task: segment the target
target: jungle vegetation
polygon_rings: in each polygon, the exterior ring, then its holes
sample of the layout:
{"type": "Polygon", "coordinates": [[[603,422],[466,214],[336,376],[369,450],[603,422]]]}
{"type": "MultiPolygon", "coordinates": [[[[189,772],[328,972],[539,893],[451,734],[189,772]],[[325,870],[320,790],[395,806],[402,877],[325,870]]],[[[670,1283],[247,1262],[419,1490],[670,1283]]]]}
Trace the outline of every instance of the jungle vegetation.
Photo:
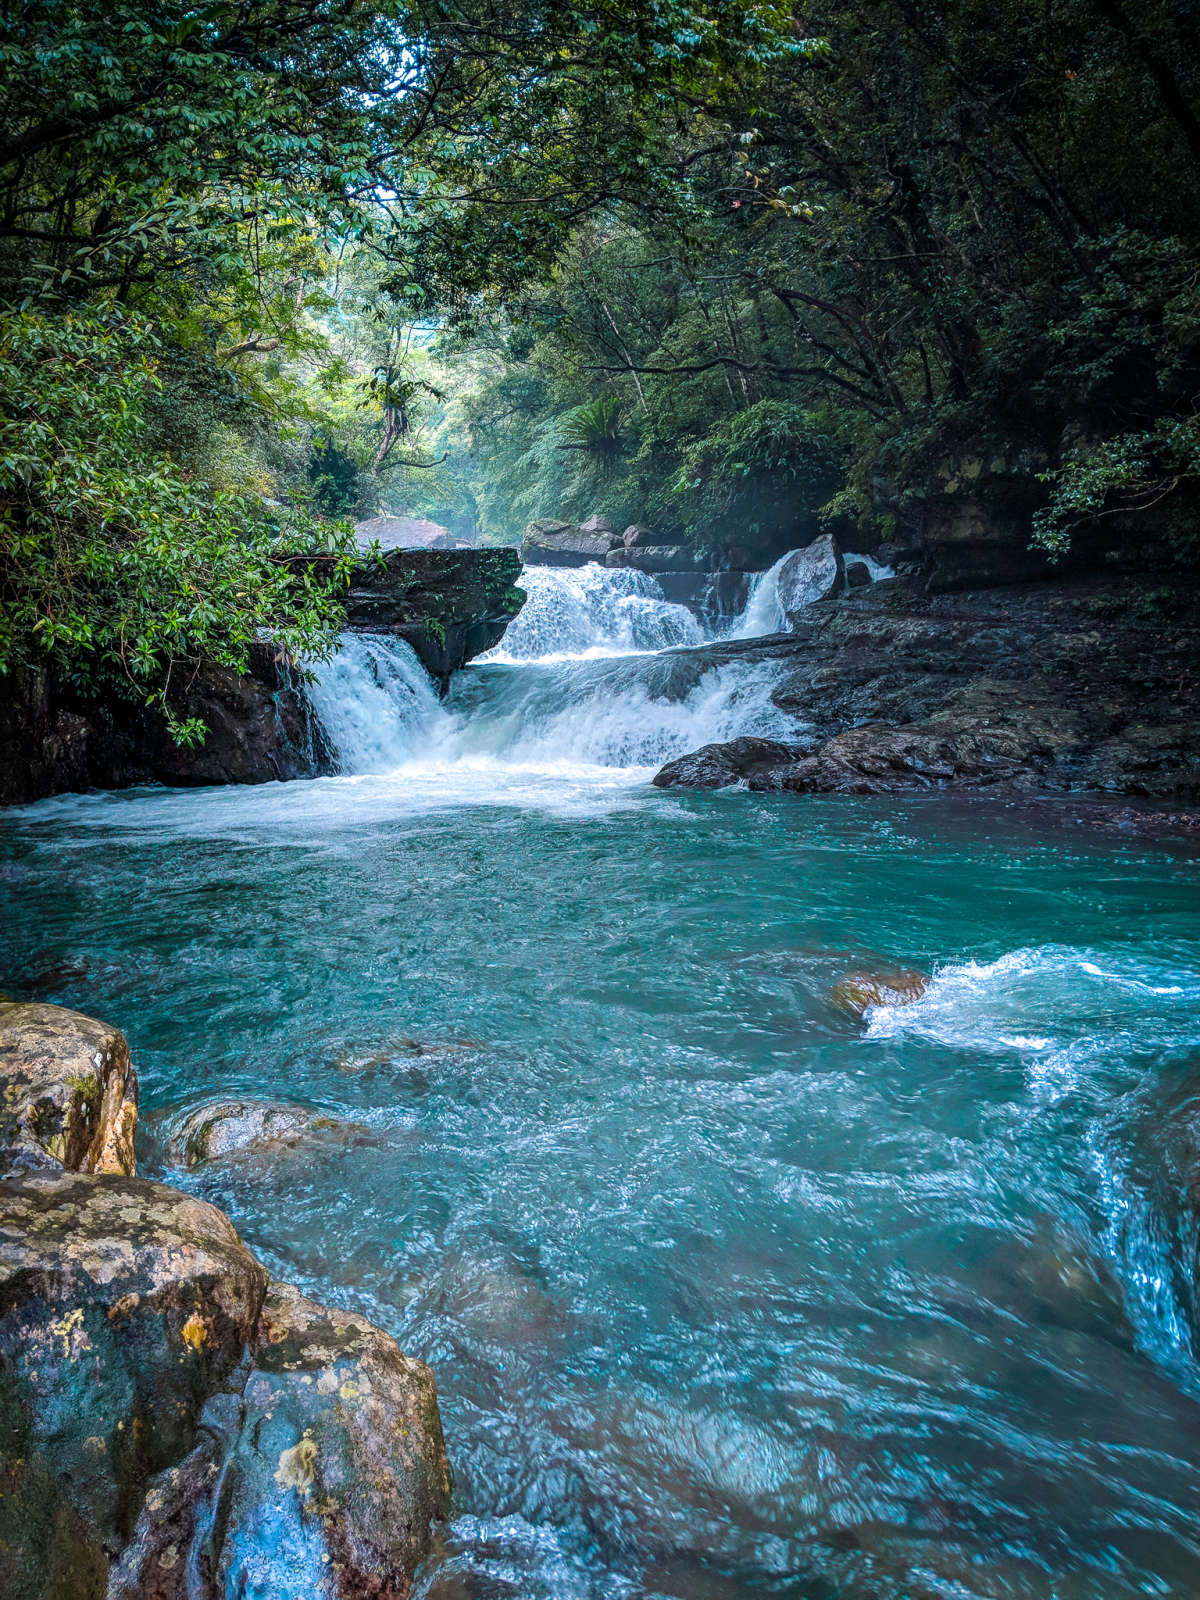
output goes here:
{"type": "Polygon", "coordinates": [[[674,0],[156,0],[19,0],[0,17],[0,670],[44,663],[164,705],[186,664],[205,654],[238,666],[262,629],[308,656],[331,648],[337,598],[277,564],[280,551],[318,546],[350,559],[350,520],[384,507],[433,516],[488,540],[513,540],[530,517],[605,511],[726,552],[763,550],[799,527],[843,520],[877,539],[904,526],[953,463],[969,456],[1039,486],[1030,537],[1060,551],[1096,516],[1154,519],[1187,551],[1200,468],[1200,44],[1194,0],[831,0],[806,6],[674,0]]]}

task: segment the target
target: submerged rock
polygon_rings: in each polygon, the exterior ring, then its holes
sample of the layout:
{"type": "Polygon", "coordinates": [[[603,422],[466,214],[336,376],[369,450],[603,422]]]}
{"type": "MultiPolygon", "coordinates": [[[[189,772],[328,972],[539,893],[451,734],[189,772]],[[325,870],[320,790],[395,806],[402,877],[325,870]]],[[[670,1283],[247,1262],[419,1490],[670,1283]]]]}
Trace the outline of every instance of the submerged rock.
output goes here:
{"type": "Polygon", "coordinates": [[[0,1085],[4,1086],[0,1117],[0,1172],[6,1167],[61,1167],[71,1171],[131,1174],[135,1171],[133,1140],[137,1114],[137,1081],[124,1035],[110,1025],[56,1005],[4,1002],[0,1004],[0,1085]]]}
{"type": "Polygon", "coordinates": [[[172,1127],[168,1139],[168,1152],[173,1159],[194,1168],[206,1161],[246,1148],[294,1143],[314,1126],[314,1114],[301,1107],[269,1102],[228,1100],[209,1103],[190,1112],[172,1127]]]}
{"type": "Polygon", "coordinates": [[[830,999],[837,1008],[861,1020],[874,1007],[908,1005],[921,998],[930,984],[928,975],[915,969],[897,968],[846,974],[833,988],[830,999]]]}

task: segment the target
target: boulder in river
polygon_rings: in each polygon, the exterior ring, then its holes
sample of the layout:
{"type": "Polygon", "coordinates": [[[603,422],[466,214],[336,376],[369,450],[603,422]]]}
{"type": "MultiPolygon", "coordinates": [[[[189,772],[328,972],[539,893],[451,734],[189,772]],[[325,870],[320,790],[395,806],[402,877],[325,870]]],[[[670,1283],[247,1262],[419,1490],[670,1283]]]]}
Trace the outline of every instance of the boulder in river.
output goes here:
{"type": "Polygon", "coordinates": [[[109,1144],[103,1129],[126,1124],[97,1110],[107,1103],[136,1112],[136,1082],[124,1037],[103,1023],[56,1007],[7,1005],[0,1080],[7,1110],[0,1124],[0,1251],[0,1596],[12,1600],[214,1600],[231,1594],[328,1600],[407,1596],[434,1520],[446,1516],[450,1483],[432,1375],[383,1332],[356,1316],[320,1306],[270,1279],[222,1211],[162,1184],[95,1170],[109,1144]]]}
{"type": "Polygon", "coordinates": [[[799,753],[796,747],[770,739],[747,736],[723,743],[710,744],[664,765],[651,781],[658,788],[681,787],[703,789],[714,789],[732,786],[780,769],[789,770],[799,753]]]}
{"type": "Polygon", "coordinates": [[[845,579],[843,556],[836,539],[827,533],[802,549],[792,552],[777,572],[777,596],[789,628],[794,627],[798,614],[808,606],[836,594],[844,587],[845,579]]]}
{"type": "Polygon", "coordinates": [[[191,1167],[238,1150],[294,1143],[313,1127],[314,1115],[303,1107],[270,1102],[247,1100],[224,1100],[209,1103],[193,1110],[172,1126],[168,1140],[168,1149],[172,1158],[191,1167]]]}
{"type": "Polygon", "coordinates": [[[0,1002],[0,1082],[5,1090],[0,1107],[0,1146],[5,1152],[4,1165],[132,1174],[134,1169],[133,1137],[137,1114],[137,1081],[124,1035],[107,1024],[62,1007],[36,1003],[0,1002]]]}
{"type": "Polygon", "coordinates": [[[837,1008],[862,1020],[869,1010],[876,1007],[908,1005],[921,998],[930,984],[928,975],[915,969],[896,968],[853,972],[844,976],[833,988],[831,998],[837,1008]]]}

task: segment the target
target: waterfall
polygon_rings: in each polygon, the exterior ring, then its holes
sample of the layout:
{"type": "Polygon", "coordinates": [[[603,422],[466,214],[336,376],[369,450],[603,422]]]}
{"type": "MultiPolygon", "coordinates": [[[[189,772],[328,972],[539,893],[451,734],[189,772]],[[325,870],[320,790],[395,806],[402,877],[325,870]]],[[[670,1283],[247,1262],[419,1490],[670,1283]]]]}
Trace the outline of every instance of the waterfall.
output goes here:
{"type": "Polygon", "coordinates": [[[529,598],[497,647],[482,660],[510,662],[620,655],[702,643],[705,635],[699,621],[686,607],[666,601],[660,582],[651,575],[627,568],[612,569],[591,562],[580,568],[533,567],[525,569],[520,581],[529,598]]]}
{"type": "Polygon", "coordinates": [[[604,655],[583,659],[547,659],[479,664],[458,675],[448,700],[442,704],[410,646],[390,636],[347,633],[334,660],[320,666],[307,694],[339,773],[346,775],[401,773],[482,798],[521,775],[527,784],[538,773],[560,778],[604,771],[640,780],[651,768],[701,745],[750,733],[787,739],[797,724],[769,698],[778,674],[777,662],[715,664],[701,653],[604,655]]]}
{"type": "Polygon", "coordinates": [[[342,774],[381,773],[401,766],[416,754],[446,717],[428,676],[409,644],[392,636],[346,632],[341,637],[340,648],[331,661],[316,668],[317,680],[309,686],[308,697],[342,774]]]}

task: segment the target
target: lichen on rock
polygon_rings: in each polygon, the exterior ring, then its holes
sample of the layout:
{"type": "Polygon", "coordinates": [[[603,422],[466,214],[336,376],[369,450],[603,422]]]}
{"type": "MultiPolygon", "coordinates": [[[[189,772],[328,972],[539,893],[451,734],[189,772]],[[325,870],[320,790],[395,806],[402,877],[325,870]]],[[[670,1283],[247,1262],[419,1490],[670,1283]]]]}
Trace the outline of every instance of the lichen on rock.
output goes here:
{"type": "Polygon", "coordinates": [[[69,1171],[133,1174],[135,1170],[133,1139],[137,1115],[137,1081],[125,1037],[114,1027],[66,1008],[38,1003],[0,1002],[0,1171],[10,1168],[62,1167],[69,1171]]]}

